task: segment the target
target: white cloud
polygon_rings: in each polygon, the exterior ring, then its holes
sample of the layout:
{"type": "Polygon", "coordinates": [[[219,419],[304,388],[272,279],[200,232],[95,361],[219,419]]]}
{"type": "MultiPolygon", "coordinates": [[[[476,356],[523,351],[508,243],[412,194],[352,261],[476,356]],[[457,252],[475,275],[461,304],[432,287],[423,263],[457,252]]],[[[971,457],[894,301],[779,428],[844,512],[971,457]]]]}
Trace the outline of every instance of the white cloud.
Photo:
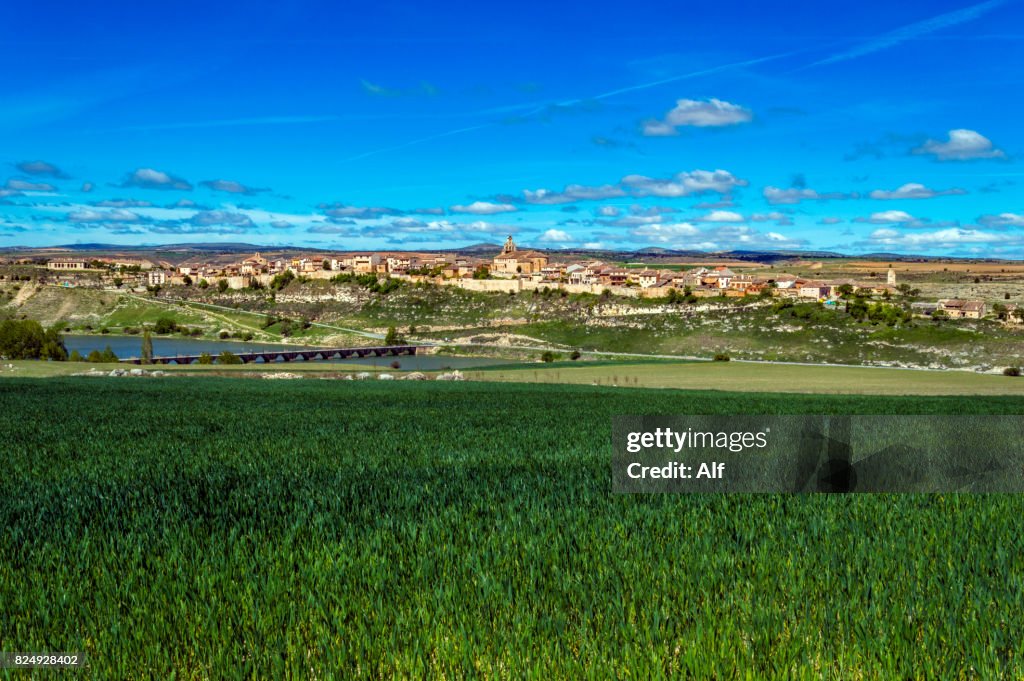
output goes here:
{"type": "Polygon", "coordinates": [[[150,168],[140,168],[129,174],[121,186],[133,186],[143,188],[156,189],[192,190],[192,185],[183,179],[167,173],[150,168]]]}
{"type": "Polygon", "coordinates": [[[106,211],[99,211],[91,209],[85,209],[68,212],[67,219],[72,222],[82,223],[121,222],[141,222],[145,220],[141,216],[134,212],[122,209],[118,209],[106,211]]]}
{"type": "Polygon", "coordinates": [[[675,107],[666,114],[663,121],[654,119],[643,122],[642,132],[646,136],[671,136],[677,134],[677,127],[722,127],[750,122],[753,116],[749,110],[735,104],[714,98],[706,100],[678,99],[675,107]]]}
{"type": "Polygon", "coordinates": [[[927,140],[923,145],[913,150],[913,154],[926,155],[933,155],[938,161],[960,160],[958,161],[994,158],[1005,158],[1006,154],[1002,150],[995,148],[989,139],[975,131],[967,129],[955,129],[948,132],[949,139],[943,142],[931,139],[927,140]]]}
{"type": "Polygon", "coordinates": [[[894,190],[874,190],[868,196],[873,199],[880,200],[923,199],[949,195],[960,195],[968,193],[964,190],[959,188],[954,188],[946,190],[937,190],[931,189],[920,183],[907,183],[894,190]]]}
{"type": "Polygon", "coordinates": [[[838,192],[821,193],[813,189],[802,187],[780,188],[772,186],[766,186],[762,192],[763,196],[770,205],[787,205],[796,204],[806,200],[822,200],[856,198],[857,194],[846,194],[838,192]]]}
{"type": "Polygon", "coordinates": [[[1024,214],[1018,214],[1006,212],[996,215],[984,215],[978,218],[979,223],[987,226],[1012,227],[1024,227],[1024,214]]]}
{"type": "Polygon", "coordinates": [[[527,190],[523,192],[524,198],[527,203],[538,205],[550,205],[568,203],[587,200],[598,200],[626,196],[625,191],[620,187],[613,185],[590,186],[575,184],[570,184],[561,192],[547,189],[527,190]]]}
{"type": "Polygon", "coordinates": [[[547,189],[525,190],[523,196],[526,203],[537,205],[552,205],[592,200],[599,200],[623,197],[629,195],[637,197],[657,196],[670,198],[710,193],[729,194],[734,188],[749,185],[746,180],[735,177],[732,173],[722,170],[696,170],[688,172],[682,172],[670,178],[654,178],[636,174],[624,176],[619,183],[593,186],[574,184],[567,185],[562,192],[547,189]]]}
{"type": "Polygon", "coordinates": [[[641,131],[644,136],[651,137],[664,137],[677,136],[678,132],[675,127],[657,119],[650,119],[642,123],[641,131]]]}
{"type": "Polygon", "coordinates": [[[872,242],[889,246],[900,246],[926,248],[954,248],[967,245],[977,245],[1018,244],[1024,242],[1022,236],[1003,233],[993,233],[971,228],[950,228],[929,232],[905,233],[892,229],[877,229],[869,237],[872,242]]]}
{"type": "Polygon", "coordinates": [[[556,229],[548,229],[545,233],[538,238],[538,242],[551,243],[567,243],[573,241],[573,237],[565,231],[556,229]]]}
{"type": "Polygon", "coordinates": [[[23,161],[16,164],[17,169],[22,172],[30,175],[39,176],[47,176],[65,180],[68,176],[59,168],[53,164],[40,160],[23,161]]]}
{"type": "Polygon", "coordinates": [[[890,210],[872,213],[870,217],[860,220],[874,224],[892,224],[916,222],[916,218],[905,211],[899,210],[890,210]]]}
{"type": "Polygon", "coordinates": [[[454,205],[449,208],[453,213],[459,213],[485,215],[513,212],[517,210],[515,206],[505,203],[500,204],[482,201],[475,201],[467,205],[454,205]]]}
{"type": "Polygon", "coordinates": [[[737,187],[747,185],[748,181],[734,177],[732,173],[722,170],[709,171],[705,170],[696,170],[688,172],[682,172],[669,179],[652,178],[640,175],[628,175],[622,179],[622,184],[637,196],[680,197],[708,193],[728,194],[737,187]]]}
{"type": "Polygon", "coordinates": [[[742,215],[733,211],[715,210],[709,213],[700,220],[707,222],[742,222],[744,219],[742,215]]]}
{"type": "Polygon", "coordinates": [[[6,186],[7,190],[16,191],[39,192],[51,192],[56,191],[56,187],[48,183],[41,183],[33,182],[12,178],[7,181],[6,186]]]}
{"type": "Polygon", "coordinates": [[[676,107],[669,111],[665,118],[666,123],[675,127],[685,126],[710,127],[733,125],[752,121],[752,115],[750,111],[738,105],[713,98],[709,100],[697,100],[683,99],[677,100],[676,107]]]}
{"type": "Polygon", "coordinates": [[[620,209],[614,206],[602,206],[597,209],[597,215],[604,217],[616,217],[620,215],[620,209]]]}
{"type": "Polygon", "coordinates": [[[218,179],[214,180],[208,180],[200,182],[201,185],[215,191],[227,193],[250,195],[254,195],[263,192],[271,191],[267,188],[256,188],[247,186],[234,180],[218,179]]]}
{"type": "Polygon", "coordinates": [[[672,224],[651,224],[638,227],[630,230],[631,237],[653,243],[663,243],[678,242],[683,239],[690,239],[700,235],[700,230],[695,226],[689,223],[676,223],[672,224]]]}

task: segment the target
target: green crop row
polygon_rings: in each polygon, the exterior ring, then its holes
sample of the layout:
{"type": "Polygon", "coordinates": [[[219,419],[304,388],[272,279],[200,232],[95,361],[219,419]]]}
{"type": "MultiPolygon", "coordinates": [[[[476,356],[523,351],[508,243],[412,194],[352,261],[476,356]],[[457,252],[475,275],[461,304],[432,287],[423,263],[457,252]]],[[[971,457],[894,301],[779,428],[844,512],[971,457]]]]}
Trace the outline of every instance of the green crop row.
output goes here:
{"type": "Polygon", "coordinates": [[[610,417],[624,413],[1024,413],[1024,399],[828,397],[465,383],[270,381],[177,378],[8,380],[0,381],[0,432],[4,437],[0,483],[0,651],[81,650],[87,654],[92,678],[687,678],[1020,678],[1024,673],[1024,501],[1012,496],[620,496],[610,493],[610,417]]]}

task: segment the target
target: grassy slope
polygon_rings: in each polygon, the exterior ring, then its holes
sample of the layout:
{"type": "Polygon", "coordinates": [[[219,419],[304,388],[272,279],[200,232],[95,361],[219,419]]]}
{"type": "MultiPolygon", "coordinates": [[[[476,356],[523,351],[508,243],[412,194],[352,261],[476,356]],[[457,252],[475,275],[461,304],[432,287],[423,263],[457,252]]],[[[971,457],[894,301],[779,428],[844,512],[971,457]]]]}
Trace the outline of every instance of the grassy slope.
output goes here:
{"type": "Polygon", "coordinates": [[[202,338],[215,339],[222,330],[238,334],[252,333],[257,341],[280,342],[294,342],[313,345],[327,343],[343,346],[367,345],[365,338],[337,330],[318,327],[303,329],[297,323],[289,338],[282,337],[279,324],[264,329],[265,314],[261,313],[248,313],[242,310],[223,309],[194,303],[120,292],[85,289],[66,289],[57,287],[32,285],[30,294],[21,296],[6,305],[9,312],[38,320],[46,326],[60,324],[76,333],[96,332],[105,327],[116,333],[127,327],[140,327],[153,324],[161,317],[171,317],[180,325],[203,330],[202,338]]]}
{"type": "Polygon", "coordinates": [[[0,499],[0,648],[7,650],[86,650],[96,678],[239,677],[469,676],[566,678],[600,670],[600,676],[793,676],[852,678],[1018,677],[1023,673],[1024,559],[1017,546],[1024,530],[1024,502],[1013,496],[612,496],[608,468],[611,415],[622,413],[1024,413],[1024,399],[889,398],[697,393],[526,385],[444,384],[57,380],[0,382],[0,432],[6,433],[0,499]]]}
{"type": "MultiPolygon", "coordinates": [[[[203,327],[208,338],[223,330],[254,333],[257,340],[281,340],[279,325],[262,328],[267,312],[297,320],[306,317],[334,326],[381,331],[392,325],[404,332],[414,324],[420,337],[451,338],[464,343],[475,336],[492,340],[502,333],[516,334],[563,346],[607,351],[705,356],[724,351],[736,358],[857,364],[885,362],[937,367],[1018,366],[1024,363],[1024,328],[1008,328],[993,322],[958,321],[939,324],[919,320],[899,328],[855,322],[844,314],[820,311],[812,323],[763,308],[738,309],[743,303],[731,298],[728,309],[696,313],[688,305],[677,306],[667,313],[605,316],[601,307],[626,305],[635,309],[660,305],[663,301],[601,301],[598,296],[516,295],[476,293],[448,287],[403,286],[387,295],[372,294],[357,285],[338,285],[321,281],[293,284],[278,294],[269,291],[220,294],[180,288],[173,294],[190,296],[185,306],[163,297],[157,300],[77,289],[45,288],[17,305],[7,304],[9,310],[48,322],[67,321],[73,328],[138,326],[170,313],[183,325],[203,327]],[[293,302],[294,296],[327,296],[312,302],[293,302]],[[229,309],[201,306],[199,302],[216,303],[229,309]]],[[[367,345],[366,339],[339,329],[316,326],[303,330],[297,324],[290,340],[308,344],[367,345]]]]}

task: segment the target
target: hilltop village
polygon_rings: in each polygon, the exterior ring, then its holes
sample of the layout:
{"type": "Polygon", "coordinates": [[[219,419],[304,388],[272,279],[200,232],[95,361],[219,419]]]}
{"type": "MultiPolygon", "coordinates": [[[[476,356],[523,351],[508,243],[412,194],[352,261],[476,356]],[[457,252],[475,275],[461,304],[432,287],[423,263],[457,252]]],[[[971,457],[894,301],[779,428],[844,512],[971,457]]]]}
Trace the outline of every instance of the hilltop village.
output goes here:
{"type": "MultiPolygon", "coordinates": [[[[501,249],[491,259],[450,254],[371,253],[298,255],[286,258],[269,258],[257,253],[238,261],[225,263],[186,261],[178,264],[142,259],[101,257],[88,259],[56,258],[45,261],[53,282],[66,287],[94,286],[141,291],[168,286],[216,287],[223,291],[271,286],[276,281],[300,278],[328,280],[371,276],[493,292],[515,292],[547,289],[638,298],[770,297],[828,304],[853,294],[887,300],[910,287],[898,285],[896,272],[890,267],[884,280],[814,279],[772,270],[739,274],[726,265],[671,268],[630,267],[595,260],[554,262],[545,252],[519,249],[510,235],[501,249]]],[[[980,319],[993,312],[993,305],[983,300],[944,298],[933,302],[912,302],[913,313],[922,316],[937,314],[950,318],[980,319]]],[[[1003,319],[1021,321],[1015,304],[996,304],[1003,319]]]]}

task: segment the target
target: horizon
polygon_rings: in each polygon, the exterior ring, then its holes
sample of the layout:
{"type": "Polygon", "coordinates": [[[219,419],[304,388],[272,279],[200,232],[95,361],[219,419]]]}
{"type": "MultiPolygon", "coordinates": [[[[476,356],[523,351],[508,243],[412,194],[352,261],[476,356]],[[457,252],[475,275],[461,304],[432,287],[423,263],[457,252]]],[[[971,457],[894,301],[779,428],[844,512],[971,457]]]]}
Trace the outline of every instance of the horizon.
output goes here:
{"type": "MultiPolygon", "coordinates": [[[[28,251],[57,251],[70,253],[81,252],[102,254],[123,251],[157,252],[166,251],[202,251],[219,256],[257,252],[273,253],[280,251],[315,252],[340,254],[381,253],[379,254],[466,252],[474,253],[486,249],[500,252],[503,244],[495,242],[481,242],[446,248],[401,248],[387,247],[372,249],[329,248],[283,244],[265,245],[242,242],[193,242],[156,244],[135,244],[123,245],[104,243],[63,244],[50,246],[0,246],[0,253],[28,251]]],[[[1024,262],[1024,258],[987,256],[930,255],[919,253],[902,253],[879,251],[856,254],[822,250],[794,250],[742,249],[719,251],[707,251],[666,248],[662,246],[641,246],[627,250],[588,248],[581,246],[554,248],[540,246],[522,248],[518,250],[536,249],[551,254],[596,254],[614,256],[697,258],[701,257],[726,259],[757,256],[765,260],[776,258],[857,259],[887,258],[895,262],[920,261],[1024,262]]]]}
{"type": "Polygon", "coordinates": [[[20,28],[0,46],[20,66],[2,75],[7,101],[0,125],[8,143],[0,161],[0,248],[54,248],[82,243],[139,248],[189,243],[246,242],[258,247],[354,251],[451,251],[513,235],[522,248],[634,252],[652,248],[704,252],[831,251],[850,257],[877,254],[912,257],[1024,260],[1024,213],[1018,181],[1023,137],[1013,117],[1024,58],[1018,36],[1005,30],[1024,14],[1015,0],[831,7],[827,18],[808,6],[705,7],[682,18],[668,3],[649,3],[633,12],[598,4],[582,15],[542,5],[520,5],[516,12],[457,4],[427,9],[407,2],[361,9],[356,37],[347,31],[351,14],[325,3],[262,4],[242,11],[187,2],[170,11],[149,7],[13,7],[8,25],[20,28]]]}

